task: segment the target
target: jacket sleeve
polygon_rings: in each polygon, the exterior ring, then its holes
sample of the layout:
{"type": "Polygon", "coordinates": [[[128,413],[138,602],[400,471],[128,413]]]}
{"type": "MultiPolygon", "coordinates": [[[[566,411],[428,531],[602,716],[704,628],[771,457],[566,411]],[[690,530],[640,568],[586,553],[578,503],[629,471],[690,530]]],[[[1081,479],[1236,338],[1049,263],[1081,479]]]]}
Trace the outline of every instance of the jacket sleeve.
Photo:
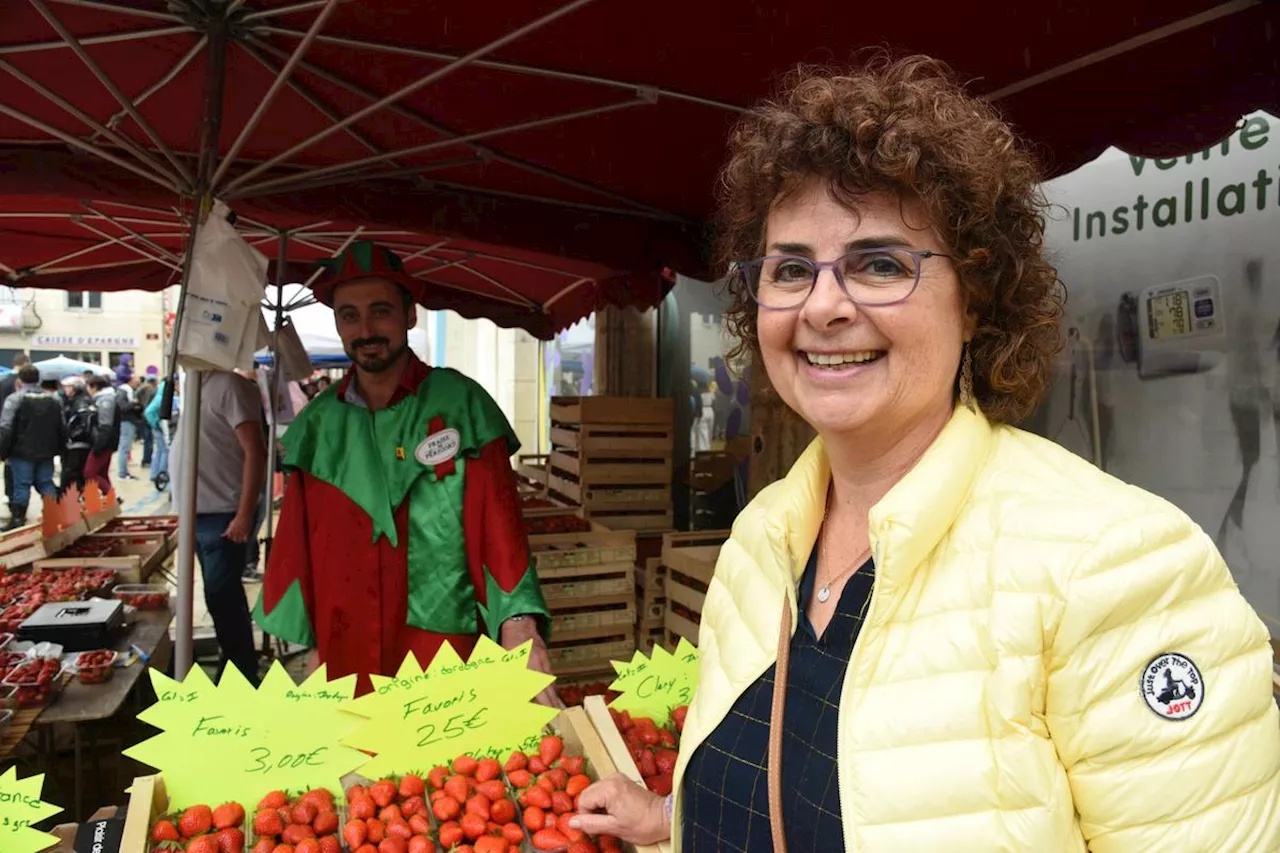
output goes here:
{"type": "Polygon", "coordinates": [[[260,597],[254,609],[254,620],[266,633],[309,648],[316,648],[316,641],[311,608],[313,599],[304,473],[294,471],[287,481],[278,527],[274,535],[260,597]]]}
{"type": "Polygon", "coordinates": [[[1206,534],[1181,513],[1165,506],[1147,509],[1106,530],[1076,566],[1063,592],[1064,604],[1047,660],[1046,723],[1068,776],[1080,825],[1092,853],[1148,853],[1152,851],[1262,853],[1280,850],[1280,719],[1272,693],[1273,656],[1266,628],[1238,590],[1225,563],[1206,534]]]}
{"type": "Polygon", "coordinates": [[[8,396],[0,408],[0,459],[7,459],[11,456],[15,434],[15,425],[18,408],[22,398],[21,394],[15,393],[8,396]]]}
{"type": "Polygon", "coordinates": [[[539,617],[539,626],[544,637],[549,637],[550,617],[531,559],[527,533],[521,513],[505,437],[485,444],[477,458],[468,460],[465,470],[464,508],[463,517],[468,566],[487,633],[495,640],[499,640],[501,624],[511,616],[524,615],[539,617]]]}

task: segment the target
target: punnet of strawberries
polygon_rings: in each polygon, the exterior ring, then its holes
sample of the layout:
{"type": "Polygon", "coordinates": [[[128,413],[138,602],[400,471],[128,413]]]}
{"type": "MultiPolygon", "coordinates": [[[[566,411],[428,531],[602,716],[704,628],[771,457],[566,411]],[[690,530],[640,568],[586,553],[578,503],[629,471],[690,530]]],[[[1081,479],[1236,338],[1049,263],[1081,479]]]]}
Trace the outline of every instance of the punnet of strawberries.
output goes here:
{"type": "Polygon", "coordinates": [[[101,684],[110,680],[114,673],[114,665],[118,656],[116,652],[107,650],[81,652],[75,660],[75,664],[80,682],[86,684],[101,684]]]}
{"type": "MultiPolygon", "coordinates": [[[[245,846],[245,809],[239,803],[229,802],[212,809],[204,804],[194,805],[175,815],[166,816],[156,822],[151,829],[152,850],[188,853],[243,853],[245,846]]],[[[331,853],[338,853],[338,848],[334,847],[331,853]]]]}
{"type": "Polygon", "coordinates": [[[679,743],[688,709],[686,704],[673,709],[667,724],[660,726],[652,719],[647,717],[632,717],[627,711],[609,710],[629,752],[649,790],[664,796],[671,793],[673,785],[673,775],[678,753],[679,743]]]}
{"type": "Polygon", "coordinates": [[[19,664],[9,671],[3,681],[3,686],[16,688],[15,701],[18,707],[25,709],[45,706],[53,697],[55,690],[59,689],[62,667],[61,661],[56,658],[35,658],[19,664]]]}
{"type": "Polygon", "coordinates": [[[339,835],[341,821],[332,793],[324,789],[314,789],[292,799],[282,791],[271,791],[258,803],[252,824],[255,841],[252,853],[339,853],[341,846],[339,835]]]}

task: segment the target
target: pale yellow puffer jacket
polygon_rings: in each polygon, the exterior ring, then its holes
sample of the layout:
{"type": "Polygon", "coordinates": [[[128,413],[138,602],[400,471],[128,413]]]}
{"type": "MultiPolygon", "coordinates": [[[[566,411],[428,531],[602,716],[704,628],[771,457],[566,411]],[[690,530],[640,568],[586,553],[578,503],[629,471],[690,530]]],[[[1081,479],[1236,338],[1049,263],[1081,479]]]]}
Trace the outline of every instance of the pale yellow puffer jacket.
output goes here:
{"type": "MultiPolygon", "coordinates": [[[[991,427],[983,417],[961,407],[923,458],[870,513],[870,531],[877,576],[873,598],[844,682],[838,743],[840,792],[846,848],[851,853],[1269,853],[1280,850],[1280,721],[1271,691],[1272,654],[1267,631],[1238,590],[1210,538],[1183,513],[1158,497],[1118,481],[1048,441],[1009,427],[991,427]],[[1202,678],[1199,705],[1149,705],[1142,675],[1165,652],[1188,658],[1202,678]],[[1194,706],[1193,716],[1173,721],[1155,712],[1179,714],[1194,706]]],[[[764,490],[735,522],[706,597],[700,632],[701,682],[687,719],[676,775],[676,827],[681,819],[680,784],[689,758],[744,691],[774,662],[783,604],[795,611],[797,583],[818,535],[830,473],[821,441],[812,444],[785,479],[764,490]]]]}

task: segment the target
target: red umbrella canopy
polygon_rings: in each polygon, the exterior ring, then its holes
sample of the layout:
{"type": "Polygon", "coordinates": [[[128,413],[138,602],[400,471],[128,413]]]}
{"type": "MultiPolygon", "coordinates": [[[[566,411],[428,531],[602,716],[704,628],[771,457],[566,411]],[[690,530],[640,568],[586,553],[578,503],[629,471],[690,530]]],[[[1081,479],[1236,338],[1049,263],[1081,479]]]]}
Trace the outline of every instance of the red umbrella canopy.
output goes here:
{"type": "MultiPolygon", "coordinates": [[[[1019,129],[1038,145],[1052,173],[1073,169],[1112,144],[1149,157],[1202,149],[1226,135],[1245,111],[1280,108],[1274,37],[1280,6],[1252,0],[1034,4],[980,0],[967,4],[925,2],[892,14],[860,15],[834,0],[793,0],[783,3],[569,0],[476,3],[306,0],[11,0],[0,13],[0,129],[0,211],[25,212],[57,198],[124,201],[164,210],[207,190],[271,229],[337,222],[330,230],[401,231],[403,248],[467,293],[503,293],[524,307],[477,299],[470,309],[544,334],[609,300],[650,305],[660,294],[663,268],[709,277],[701,247],[726,134],[740,110],[768,92],[777,76],[801,62],[844,63],[867,43],[926,53],[951,61],[974,91],[996,100],[1019,129]]],[[[0,237],[0,262],[13,270],[38,266],[73,246],[0,237]]]]}

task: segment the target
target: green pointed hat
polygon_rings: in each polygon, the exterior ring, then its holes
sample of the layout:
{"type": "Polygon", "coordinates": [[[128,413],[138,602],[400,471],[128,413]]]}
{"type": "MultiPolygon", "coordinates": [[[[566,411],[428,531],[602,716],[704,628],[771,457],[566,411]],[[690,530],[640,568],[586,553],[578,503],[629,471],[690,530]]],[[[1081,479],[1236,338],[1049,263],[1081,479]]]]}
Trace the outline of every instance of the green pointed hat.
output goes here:
{"type": "Polygon", "coordinates": [[[421,302],[423,295],[423,282],[413,278],[405,271],[402,261],[390,250],[373,242],[364,240],[354,242],[336,257],[317,262],[328,271],[313,287],[313,293],[318,301],[332,308],[334,291],[342,284],[351,280],[367,278],[380,278],[388,280],[407,291],[416,302],[421,302]]]}

